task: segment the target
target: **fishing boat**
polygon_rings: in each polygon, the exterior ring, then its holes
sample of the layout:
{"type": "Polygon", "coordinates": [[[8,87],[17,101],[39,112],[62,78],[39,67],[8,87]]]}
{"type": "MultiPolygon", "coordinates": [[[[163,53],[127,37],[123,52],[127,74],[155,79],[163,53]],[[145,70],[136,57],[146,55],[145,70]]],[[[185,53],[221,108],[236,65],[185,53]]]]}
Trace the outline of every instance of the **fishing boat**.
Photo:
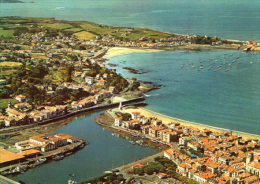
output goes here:
{"type": "Polygon", "coordinates": [[[113,133],[110,135],[115,136],[115,134],[113,133]]]}
{"type": "Polygon", "coordinates": [[[45,158],[41,158],[37,160],[36,161],[34,164],[34,166],[36,166],[44,163],[47,159],[45,158]]]}
{"type": "Polygon", "coordinates": [[[148,139],[148,138],[141,136],[142,139],[148,139]]]}
{"type": "Polygon", "coordinates": [[[252,48],[250,47],[246,48],[245,47],[244,51],[248,51],[252,48]]]}
{"type": "Polygon", "coordinates": [[[68,179],[68,184],[76,184],[78,183],[74,181],[70,179],[69,181],[68,179]]]}
{"type": "Polygon", "coordinates": [[[136,143],[138,144],[142,144],[144,142],[141,140],[137,140],[136,143]]]}
{"type": "Polygon", "coordinates": [[[74,177],[76,175],[74,174],[69,174],[69,176],[74,177]]]}
{"type": "Polygon", "coordinates": [[[73,152],[68,152],[64,155],[68,156],[66,155],[71,155],[72,153],[73,152]]]}
{"type": "Polygon", "coordinates": [[[150,140],[154,143],[158,143],[158,142],[154,140],[150,140]]]}
{"type": "Polygon", "coordinates": [[[130,144],[134,145],[137,144],[133,141],[130,141],[129,140],[130,144]]]}

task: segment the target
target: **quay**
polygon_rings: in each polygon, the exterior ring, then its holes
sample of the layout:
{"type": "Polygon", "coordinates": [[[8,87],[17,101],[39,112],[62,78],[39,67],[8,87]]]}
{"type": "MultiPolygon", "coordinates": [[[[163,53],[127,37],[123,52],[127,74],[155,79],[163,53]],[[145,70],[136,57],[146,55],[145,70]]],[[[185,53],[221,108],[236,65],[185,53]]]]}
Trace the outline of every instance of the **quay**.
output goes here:
{"type": "MultiPolygon", "coordinates": [[[[98,105],[91,107],[87,108],[83,108],[79,110],[76,110],[70,111],[66,114],[61,116],[50,119],[36,123],[25,125],[10,127],[11,128],[0,129],[0,134],[10,133],[13,132],[23,130],[29,128],[35,127],[36,126],[50,123],[67,118],[81,113],[87,112],[91,112],[104,109],[108,109],[113,107],[117,107],[119,105],[119,102],[114,103],[105,105],[98,105]]],[[[136,98],[125,101],[122,101],[122,105],[130,104],[136,102],[145,100],[145,98],[141,97],[140,98],[136,98]]],[[[145,104],[144,102],[140,104],[145,104]]]]}
{"type": "Polygon", "coordinates": [[[19,184],[19,183],[15,181],[1,175],[0,176],[0,183],[3,184],[19,184]]]}
{"type": "MultiPolygon", "coordinates": [[[[41,153],[41,156],[39,156],[32,158],[26,158],[26,160],[25,161],[14,164],[8,166],[2,167],[0,168],[0,172],[7,171],[8,171],[12,168],[22,165],[29,165],[35,163],[37,159],[45,158],[47,159],[46,163],[47,163],[49,159],[50,161],[52,157],[59,154],[65,154],[69,152],[73,152],[79,150],[82,144],[87,145],[88,143],[81,139],[79,139],[78,142],[73,143],[62,146],[50,151],[44,152],[41,153]]],[[[2,184],[1,181],[0,183],[2,184]]]]}

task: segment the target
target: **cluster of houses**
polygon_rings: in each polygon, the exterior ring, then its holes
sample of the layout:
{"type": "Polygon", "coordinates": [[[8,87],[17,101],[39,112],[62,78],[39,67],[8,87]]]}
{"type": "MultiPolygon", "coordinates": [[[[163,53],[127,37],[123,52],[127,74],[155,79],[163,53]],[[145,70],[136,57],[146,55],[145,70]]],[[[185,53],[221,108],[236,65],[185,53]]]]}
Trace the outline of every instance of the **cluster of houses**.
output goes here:
{"type": "Polygon", "coordinates": [[[6,107],[6,116],[0,115],[0,127],[6,127],[22,125],[37,123],[42,121],[58,117],[66,114],[67,112],[68,107],[66,106],[41,106],[37,108],[37,111],[31,111],[27,113],[26,112],[22,112],[19,110],[12,109],[10,103],[9,104],[7,109],[6,107]]]}
{"type": "Polygon", "coordinates": [[[164,156],[172,160],[177,166],[177,172],[183,176],[193,179],[201,183],[209,184],[250,184],[255,183],[259,184],[260,180],[260,143],[258,139],[245,139],[240,136],[234,135],[232,131],[220,132],[213,132],[207,129],[200,130],[196,127],[184,126],[177,122],[166,125],[162,123],[162,121],[156,118],[148,118],[143,116],[138,112],[131,112],[131,120],[127,121],[123,121],[122,117],[115,118],[114,126],[126,129],[135,127],[139,127],[142,136],[163,143],[170,145],[174,142],[178,144],[180,148],[184,149],[184,152],[173,148],[164,151],[164,156]],[[189,154],[189,150],[193,150],[197,153],[201,153],[202,154],[201,158],[194,154],[189,154]]]}
{"type": "Polygon", "coordinates": [[[42,152],[45,152],[53,150],[58,148],[59,147],[66,145],[70,143],[74,143],[78,141],[79,139],[76,137],[64,134],[59,133],[59,134],[48,136],[47,137],[43,134],[37,135],[32,137],[31,136],[29,140],[22,141],[15,143],[15,148],[21,152],[22,152],[34,149],[39,150],[42,152]]]}
{"type": "Polygon", "coordinates": [[[18,142],[13,146],[12,147],[11,151],[6,149],[0,149],[0,167],[8,166],[22,162],[29,158],[34,158],[41,155],[46,152],[54,150],[62,146],[65,146],[69,144],[81,141],[81,140],[76,137],[60,133],[55,135],[50,136],[46,136],[43,134],[37,135],[29,138],[29,140],[22,141],[18,142]]]}

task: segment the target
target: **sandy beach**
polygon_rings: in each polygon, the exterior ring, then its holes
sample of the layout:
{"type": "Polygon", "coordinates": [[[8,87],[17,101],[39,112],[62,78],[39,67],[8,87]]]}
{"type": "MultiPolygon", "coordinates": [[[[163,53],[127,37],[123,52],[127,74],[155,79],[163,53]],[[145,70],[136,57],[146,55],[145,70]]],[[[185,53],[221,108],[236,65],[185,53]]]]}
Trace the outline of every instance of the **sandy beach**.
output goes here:
{"type": "MultiPolygon", "coordinates": [[[[206,125],[204,125],[197,123],[190,122],[183,120],[178,119],[161,114],[148,110],[144,108],[138,107],[140,108],[134,108],[124,109],[123,112],[126,113],[136,112],[140,112],[140,114],[145,116],[146,117],[155,117],[159,119],[161,119],[164,124],[168,124],[172,122],[174,122],[172,123],[178,122],[182,125],[186,126],[190,126],[195,127],[201,130],[205,129],[206,128],[214,132],[223,132],[224,130],[224,128],[213,127],[206,125]]],[[[246,139],[259,139],[260,141],[260,135],[256,135],[242,132],[234,132],[233,130],[233,135],[239,135],[246,139]]]]}
{"type": "Polygon", "coordinates": [[[133,48],[117,47],[112,47],[114,48],[110,48],[107,52],[106,55],[109,56],[114,56],[124,54],[136,52],[159,52],[163,50],[153,49],[137,49],[133,48]]]}

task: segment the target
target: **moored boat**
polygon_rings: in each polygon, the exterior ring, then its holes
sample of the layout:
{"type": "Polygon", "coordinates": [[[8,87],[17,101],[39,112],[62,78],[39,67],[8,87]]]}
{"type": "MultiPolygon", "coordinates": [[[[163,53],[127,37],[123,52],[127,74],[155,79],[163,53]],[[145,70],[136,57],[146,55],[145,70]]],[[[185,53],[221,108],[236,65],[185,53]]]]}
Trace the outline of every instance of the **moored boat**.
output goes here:
{"type": "Polygon", "coordinates": [[[137,144],[133,141],[130,141],[129,140],[130,144],[134,145],[137,144]]]}
{"type": "Polygon", "coordinates": [[[64,155],[71,155],[72,153],[73,152],[68,152],[64,155]]]}
{"type": "Polygon", "coordinates": [[[68,179],[68,184],[76,184],[78,183],[74,181],[70,179],[69,181],[68,179]]]}
{"type": "Polygon", "coordinates": [[[154,143],[158,143],[158,142],[154,140],[150,140],[154,143]]]}
{"type": "Polygon", "coordinates": [[[36,161],[34,164],[34,166],[36,166],[44,163],[47,159],[45,158],[41,158],[37,160],[36,161]]]}

